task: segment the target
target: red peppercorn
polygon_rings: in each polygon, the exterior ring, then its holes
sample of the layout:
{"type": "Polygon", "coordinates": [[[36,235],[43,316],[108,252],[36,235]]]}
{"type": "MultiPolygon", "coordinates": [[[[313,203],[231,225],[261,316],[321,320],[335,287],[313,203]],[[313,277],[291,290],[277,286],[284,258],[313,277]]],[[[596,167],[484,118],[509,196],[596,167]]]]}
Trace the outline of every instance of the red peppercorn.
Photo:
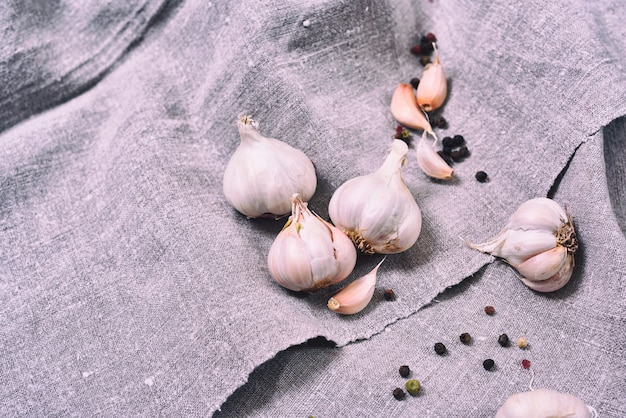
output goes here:
{"type": "Polygon", "coordinates": [[[486,314],[491,316],[495,314],[495,308],[492,306],[486,306],[484,309],[484,310],[486,314]]]}
{"type": "Polygon", "coordinates": [[[431,32],[430,32],[425,35],[425,36],[428,41],[432,42],[436,42],[437,40],[435,35],[431,32]]]}
{"type": "Polygon", "coordinates": [[[420,56],[422,53],[422,49],[420,45],[418,44],[414,45],[410,50],[412,54],[420,56]]]}
{"type": "Polygon", "coordinates": [[[531,364],[531,362],[529,360],[525,359],[523,359],[521,363],[523,368],[525,369],[529,369],[531,364]]]}
{"type": "Polygon", "coordinates": [[[404,129],[405,128],[401,125],[397,125],[396,128],[396,133],[402,133],[402,132],[404,129]]]}

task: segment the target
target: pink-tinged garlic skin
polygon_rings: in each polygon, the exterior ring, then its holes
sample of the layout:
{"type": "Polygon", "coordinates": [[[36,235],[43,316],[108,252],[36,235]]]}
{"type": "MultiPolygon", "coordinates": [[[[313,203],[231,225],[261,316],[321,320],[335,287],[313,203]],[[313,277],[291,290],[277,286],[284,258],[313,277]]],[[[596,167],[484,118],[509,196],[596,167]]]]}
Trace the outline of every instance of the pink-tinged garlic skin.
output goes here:
{"type": "Polygon", "coordinates": [[[536,389],[531,391],[519,393],[510,396],[498,410],[494,418],[592,418],[591,411],[582,400],[573,395],[552,390],[546,389],[536,389]]]}
{"type": "Polygon", "coordinates": [[[440,61],[438,51],[435,44],[433,43],[435,51],[435,59],[433,63],[426,65],[416,93],[418,105],[423,108],[426,112],[430,112],[441,107],[445,100],[447,95],[447,82],[445,73],[440,61]]]}
{"type": "Polygon", "coordinates": [[[328,301],[328,308],[337,313],[348,315],[354,314],[363,310],[370,302],[374,293],[377,277],[377,272],[384,259],[370,272],[366,275],[355,280],[342,289],[328,301]]]}
{"type": "Polygon", "coordinates": [[[423,112],[418,105],[416,96],[412,86],[406,83],[401,83],[396,88],[393,94],[390,107],[393,117],[402,125],[409,128],[423,130],[429,133],[435,138],[435,135],[429,122],[423,112]]]}
{"type": "Polygon", "coordinates": [[[292,215],[271,246],[268,255],[268,269],[273,279],[282,286],[293,291],[314,291],[342,281],[351,273],[356,263],[356,250],[351,240],[340,230],[310,211],[297,193],[293,198],[293,204],[292,215]]]}
{"type": "Polygon", "coordinates": [[[426,137],[427,133],[425,131],[418,144],[416,152],[417,161],[419,166],[424,173],[430,177],[438,179],[447,180],[452,178],[454,171],[441,157],[428,142],[426,137]]]}
{"type": "Polygon", "coordinates": [[[523,203],[510,218],[504,229],[493,239],[481,244],[468,244],[472,248],[502,258],[519,272],[521,281],[533,290],[541,292],[550,292],[558,290],[567,284],[572,275],[575,261],[574,256],[578,248],[578,242],[571,215],[553,200],[546,198],[536,198],[523,203]]]}

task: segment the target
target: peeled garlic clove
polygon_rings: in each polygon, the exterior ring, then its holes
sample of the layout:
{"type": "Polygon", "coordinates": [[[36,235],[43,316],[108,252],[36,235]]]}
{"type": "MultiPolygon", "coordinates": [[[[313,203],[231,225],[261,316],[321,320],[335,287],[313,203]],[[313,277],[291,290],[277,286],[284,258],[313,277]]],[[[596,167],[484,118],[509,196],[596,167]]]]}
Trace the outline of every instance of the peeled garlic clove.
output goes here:
{"type": "Polygon", "coordinates": [[[533,290],[540,292],[552,292],[558,290],[567,284],[572,276],[574,264],[574,257],[572,254],[568,254],[564,264],[556,274],[548,279],[541,281],[533,281],[520,276],[520,280],[527,286],[533,290]]]}
{"type": "Polygon", "coordinates": [[[446,180],[452,178],[453,170],[434,149],[432,145],[428,143],[426,137],[427,133],[425,130],[417,147],[416,153],[418,164],[424,173],[433,178],[446,180]]]}
{"type": "Polygon", "coordinates": [[[304,201],[308,201],[315,192],[317,181],[314,167],[310,159],[301,151],[279,140],[262,136],[257,129],[257,123],[248,116],[241,116],[238,121],[238,127],[241,139],[241,143],[229,161],[223,176],[223,191],[227,201],[240,212],[250,218],[254,218],[262,216],[281,216],[289,213],[292,205],[291,200],[292,194],[299,193],[304,201]]]}
{"type": "Polygon", "coordinates": [[[566,284],[570,279],[574,265],[574,255],[578,247],[576,234],[570,214],[554,201],[547,198],[536,198],[523,203],[511,216],[505,227],[493,240],[480,244],[468,244],[473,248],[504,259],[522,275],[521,279],[523,283],[535,290],[545,292],[557,290],[566,284]]]}
{"type": "Polygon", "coordinates": [[[364,276],[355,280],[342,289],[334,296],[330,298],[327,305],[330,310],[342,314],[353,314],[361,311],[368,305],[371,300],[374,293],[378,269],[384,260],[384,258],[371,272],[364,276]]]}
{"type": "Polygon", "coordinates": [[[557,418],[591,418],[592,416],[590,409],[582,400],[573,395],[552,390],[546,389],[536,389],[529,392],[524,392],[511,395],[497,411],[495,418],[527,418],[531,417],[544,418],[552,417],[557,418]]]}
{"type": "Polygon", "coordinates": [[[270,248],[268,256],[268,268],[271,275],[281,286],[296,291],[313,291],[339,282],[347,277],[352,271],[356,263],[356,251],[352,242],[344,233],[309,210],[306,204],[298,194],[294,194],[292,198],[292,214],[282,231],[278,235],[270,248]]]}
{"type": "Polygon", "coordinates": [[[567,250],[563,246],[558,246],[540,253],[528,259],[518,266],[516,268],[521,275],[526,279],[530,281],[542,281],[550,278],[559,272],[567,260],[567,250]]]}
{"type": "Polygon", "coordinates": [[[410,128],[423,130],[429,133],[436,138],[436,137],[429,122],[418,104],[412,85],[406,83],[402,83],[398,85],[393,94],[390,107],[393,117],[402,125],[410,128]]]}
{"type": "Polygon", "coordinates": [[[351,238],[360,250],[366,253],[390,254],[405,251],[415,243],[421,231],[422,219],[421,212],[411,193],[405,184],[401,174],[401,168],[406,160],[408,146],[402,140],[394,140],[391,151],[382,165],[376,172],[348,180],[335,191],[329,203],[329,215],[333,223],[351,238]]]}
{"type": "Polygon", "coordinates": [[[447,82],[444,70],[439,58],[439,54],[435,43],[433,43],[435,58],[434,62],[426,66],[417,89],[417,102],[425,111],[430,112],[440,107],[446,99],[447,91],[447,82]]]}

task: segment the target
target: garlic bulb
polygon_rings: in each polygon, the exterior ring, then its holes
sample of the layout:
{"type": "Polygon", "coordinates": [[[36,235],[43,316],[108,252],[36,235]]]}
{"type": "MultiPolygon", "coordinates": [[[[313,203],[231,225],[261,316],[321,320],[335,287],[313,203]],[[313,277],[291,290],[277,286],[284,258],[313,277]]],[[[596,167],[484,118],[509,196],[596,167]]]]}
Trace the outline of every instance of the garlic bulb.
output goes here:
{"type": "Polygon", "coordinates": [[[257,129],[258,124],[248,116],[241,116],[238,121],[238,127],[241,139],[241,143],[229,161],[223,177],[223,191],[227,201],[236,209],[249,218],[254,218],[262,216],[271,216],[276,217],[287,214],[291,209],[291,195],[298,192],[304,201],[308,201],[315,192],[317,181],[314,166],[308,157],[301,151],[277,139],[263,137],[257,129]]]}
{"type": "Polygon", "coordinates": [[[573,395],[552,390],[546,389],[537,389],[532,391],[519,393],[510,396],[498,410],[496,414],[495,418],[591,418],[593,409],[589,407],[581,400],[573,395]]]}
{"type": "Polygon", "coordinates": [[[416,92],[417,98],[417,102],[425,111],[430,112],[440,107],[446,99],[447,91],[447,83],[445,73],[441,64],[438,51],[435,43],[433,43],[435,58],[434,62],[426,66],[416,92]]]}
{"type": "Polygon", "coordinates": [[[402,83],[398,85],[393,94],[390,108],[392,114],[397,121],[402,125],[410,128],[424,130],[436,138],[436,137],[428,120],[419,106],[412,85],[406,83],[402,83]]]}
{"type": "Polygon", "coordinates": [[[574,255],[578,247],[576,234],[570,214],[555,202],[547,198],[535,198],[523,203],[510,218],[504,229],[494,238],[486,243],[478,244],[469,244],[472,248],[504,259],[519,272],[521,281],[533,290],[544,292],[549,292],[557,290],[564,286],[571,277],[574,265],[574,255]]]}
{"type": "Polygon", "coordinates": [[[292,199],[292,214],[282,230],[278,235],[270,248],[268,256],[268,266],[270,274],[280,285],[291,290],[298,291],[306,290],[313,291],[339,282],[347,277],[352,271],[356,263],[356,250],[351,240],[340,230],[324,220],[308,209],[307,205],[298,194],[293,194],[292,199]]]}
{"type": "Polygon", "coordinates": [[[427,133],[425,130],[417,147],[416,153],[418,164],[424,173],[431,177],[446,180],[452,178],[453,170],[434,149],[432,144],[428,143],[426,137],[427,133]]]}
{"type": "Polygon", "coordinates": [[[379,253],[386,254],[397,253],[407,250],[416,242],[421,230],[422,219],[421,212],[411,193],[404,183],[401,173],[401,167],[405,163],[408,150],[407,144],[400,140],[394,140],[391,151],[380,168],[373,173],[348,180],[337,189],[331,198],[329,205],[329,215],[333,223],[350,237],[361,251],[368,253],[379,253]]]}
{"type": "Polygon", "coordinates": [[[374,293],[376,282],[378,269],[384,260],[384,259],[369,273],[353,281],[341,290],[334,296],[330,298],[327,304],[328,308],[333,311],[342,314],[354,314],[359,312],[367,306],[371,300],[374,293]]]}

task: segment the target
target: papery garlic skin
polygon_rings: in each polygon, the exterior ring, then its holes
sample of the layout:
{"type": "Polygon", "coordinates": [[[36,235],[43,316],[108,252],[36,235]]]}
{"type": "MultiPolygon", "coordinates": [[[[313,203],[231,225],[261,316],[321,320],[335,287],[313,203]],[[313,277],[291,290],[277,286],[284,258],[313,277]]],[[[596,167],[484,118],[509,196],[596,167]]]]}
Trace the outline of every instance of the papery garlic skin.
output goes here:
{"type": "Polygon", "coordinates": [[[439,58],[439,54],[435,42],[433,44],[435,55],[435,59],[433,63],[427,65],[425,68],[416,92],[417,100],[418,105],[428,112],[435,110],[443,104],[447,95],[447,82],[444,70],[439,58]]]}
{"type": "Polygon", "coordinates": [[[506,226],[496,237],[489,241],[481,244],[468,244],[473,248],[493,255],[502,258],[515,268],[521,276],[520,280],[532,289],[541,292],[550,292],[560,289],[570,280],[574,266],[574,256],[578,248],[578,243],[571,215],[553,200],[546,198],[536,198],[525,202],[511,215],[506,226]]]}
{"type": "Polygon", "coordinates": [[[426,175],[433,178],[447,180],[452,178],[454,171],[434,149],[427,139],[427,132],[424,132],[421,139],[418,144],[416,152],[417,161],[419,166],[426,175]]]}
{"type": "Polygon", "coordinates": [[[368,305],[372,298],[374,293],[377,277],[377,271],[384,260],[383,258],[374,269],[364,276],[353,281],[341,290],[335,295],[329,299],[327,305],[329,309],[335,312],[346,315],[354,314],[360,312],[368,305]]]}
{"type": "Polygon", "coordinates": [[[292,194],[299,193],[304,201],[308,201],[313,195],[316,189],[317,181],[314,167],[310,159],[301,151],[279,140],[262,136],[257,129],[257,123],[246,115],[238,119],[238,126],[241,142],[229,161],[223,176],[223,192],[229,204],[249,218],[255,218],[263,216],[278,217],[289,213],[292,205],[291,200],[292,194]]]}
{"type": "Polygon", "coordinates": [[[421,231],[422,219],[421,212],[414,198],[405,184],[401,174],[401,167],[405,163],[408,147],[402,140],[394,140],[391,151],[380,168],[373,173],[348,180],[337,189],[331,198],[329,205],[329,215],[333,223],[351,238],[360,250],[365,253],[374,253],[389,254],[402,252],[414,245],[421,231]]]}
{"type": "Polygon", "coordinates": [[[573,395],[548,389],[536,389],[531,391],[519,393],[510,396],[498,410],[496,414],[495,418],[591,418],[592,414],[589,407],[580,399],[573,395]]]}
{"type": "Polygon", "coordinates": [[[268,268],[271,275],[281,286],[294,291],[313,291],[342,281],[351,273],[356,263],[356,251],[352,242],[342,231],[330,224],[308,209],[307,205],[298,194],[293,194],[292,199],[292,214],[283,229],[278,235],[270,248],[268,255],[268,268]]]}
{"type": "Polygon", "coordinates": [[[410,128],[423,130],[436,137],[428,120],[419,106],[412,85],[405,83],[401,83],[396,88],[393,94],[390,107],[393,117],[402,125],[410,128]]]}

